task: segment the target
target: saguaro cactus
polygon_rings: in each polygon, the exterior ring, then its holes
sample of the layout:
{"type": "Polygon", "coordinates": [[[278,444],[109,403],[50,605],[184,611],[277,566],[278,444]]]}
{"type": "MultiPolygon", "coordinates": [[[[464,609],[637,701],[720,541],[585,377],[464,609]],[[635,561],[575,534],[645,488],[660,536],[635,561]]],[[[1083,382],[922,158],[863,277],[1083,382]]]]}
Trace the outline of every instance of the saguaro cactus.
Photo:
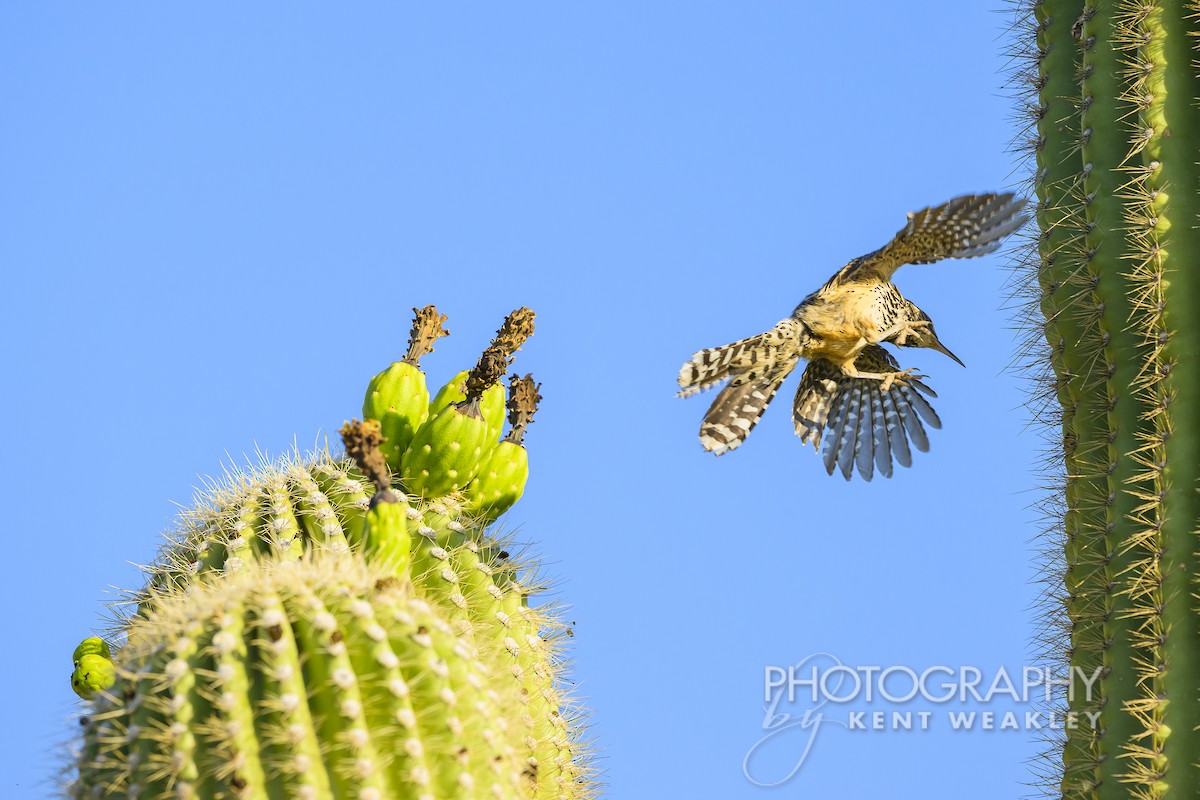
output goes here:
{"type": "MultiPolygon", "coordinates": [[[[552,615],[527,603],[532,591],[503,544],[486,531],[497,492],[479,493],[466,484],[493,459],[500,443],[482,433],[503,426],[504,397],[488,402],[488,393],[532,328],[532,312],[516,311],[470,375],[465,395],[432,415],[417,361],[442,332],[443,318],[430,307],[419,312],[408,356],[372,380],[363,409],[374,418],[347,423],[342,432],[350,461],[325,455],[286,461],[234,479],[183,516],[182,528],[162,554],[124,622],[106,641],[89,637],[75,651],[72,686],[91,701],[70,794],[78,798],[342,798],[418,800],[437,798],[586,798],[595,794],[576,712],[564,694],[556,639],[565,629],[552,615]],[[414,481],[392,478],[409,461],[414,481]],[[469,453],[459,444],[468,435],[473,443],[469,453]]],[[[507,500],[516,501],[522,487],[508,482],[507,500]]]]}
{"type": "Polygon", "coordinates": [[[1066,731],[1051,794],[1074,798],[1200,798],[1200,569],[1200,433],[1190,429],[1200,422],[1200,122],[1197,69],[1200,3],[1172,1],[1035,0],[1024,12],[1033,133],[1039,236],[1027,262],[1044,325],[1052,369],[1050,380],[1061,409],[1061,451],[1055,454],[1065,476],[1058,557],[1064,565],[1056,609],[1066,634],[1053,645],[1075,669],[1068,706],[1079,723],[1066,731]]]}

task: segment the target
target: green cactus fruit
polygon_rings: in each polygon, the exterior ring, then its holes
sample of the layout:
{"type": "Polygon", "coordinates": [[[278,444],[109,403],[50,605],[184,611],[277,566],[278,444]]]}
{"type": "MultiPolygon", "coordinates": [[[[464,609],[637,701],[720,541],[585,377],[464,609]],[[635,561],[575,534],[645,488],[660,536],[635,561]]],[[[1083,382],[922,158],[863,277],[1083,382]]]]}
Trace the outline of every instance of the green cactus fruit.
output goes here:
{"type": "Polygon", "coordinates": [[[147,617],[134,619],[118,652],[113,690],[97,694],[87,721],[72,797],[117,796],[148,799],[241,797],[418,799],[425,798],[588,798],[596,794],[556,688],[546,677],[554,658],[552,645],[535,633],[543,618],[522,607],[451,624],[440,606],[420,598],[414,585],[354,555],[319,553],[291,563],[253,563],[237,573],[163,595],[147,617]]]}
{"type": "Polygon", "coordinates": [[[74,662],[74,670],[71,677],[71,686],[75,693],[83,699],[90,699],[99,692],[106,690],[112,686],[116,680],[114,664],[109,658],[98,653],[88,652],[77,657],[74,662]]]}
{"type": "Polygon", "coordinates": [[[83,655],[97,655],[107,658],[111,658],[111,652],[108,644],[100,637],[93,636],[84,639],[74,650],[72,658],[72,663],[78,663],[83,655]]]}
{"type": "Polygon", "coordinates": [[[465,370],[460,372],[440,388],[429,403],[428,408],[428,416],[435,415],[444,408],[452,403],[456,403],[465,400],[466,394],[465,386],[469,371],[465,370]]]}
{"type": "Polygon", "coordinates": [[[465,492],[464,511],[486,521],[492,521],[509,509],[522,496],[528,477],[528,455],[523,443],[523,438],[540,401],[539,386],[529,374],[522,378],[512,375],[509,394],[509,421],[512,427],[510,434],[495,447],[465,492]]]}
{"type": "Polygon", "coordinates": [[[523,493],[528,477],[528,455],[524,446],[505,439],[495,447],[479,472],[468,486],[466,492],[465,511],[488,521],[494,520],[514,505],[523,493]]]}
{"type": "Polygon", "coordinates": [[[425,375],[419,368],[419,358],[433,350],[433,342],[449,333],[443,328],[446,316],[438,314],[435,307],[431,305],[421,309],[414,309],[414,321],[405,358],[394,363],[373,378],[368,386],[362,409],[364,418],[379,421],[384,439],[381,449],[391,470],[399,470],[401,458],[416,431],[429,415],[429,401],[425,375]]]}
{"type": "Polygon", "coordinates": [[[489,440],[487,426],[481,415],[477,402],[464,401],[446,406],[420,428],[403,457],[400,476],[406,490],[428,497],[437,497],[457,491],[466,486],[480,467],[485,447],[489,440]]]}
{"type": "Polygon", "coordinates": [[[428,416],[428,395],[424,373],[417,366],[399,360],[373,378],[368,387],[362,410],[363,417],[380,421],[386,441],[383,448],[389,464],[395,469],[399,469],[399,460],[415,432],[428,416]]]}
{"type": "Polygon", "coordinates": [[[485,446],[489,449],[495,446],[502,434],[504,425],[506,398],[506,392],[502,385],[497,384],[485,390],[480,400],[479,407],[486,426],[485,441],[485,446]]]}
{"type": "MultiPolygon", "coordinates": [[[[480,410],[488,429],[487,441],[493,443],[499,440],[503,429],[506,401],[504,386],[497,384],[486,388],[480,401],[480,410]]],[[[459,373],[447,383],[439,389],[428,407],[430,416],[435,415],[451,404],[460,403],[466,399],[465,385],[470,372],[464,371],[459,373]]]]}
{"type": "Polygon", "coordinates": [[[401,461],[400,476],[406,490],[427,497],[438,497],[463,489],[480,469],[495,444],[503,423],[504,391],[496,383],[507,369],[515,352],[534,330],[534,313],[525,307],[510,313],[477,364],[462,380],[463,400],[452,402],[458,382],[454,379],[437,394],[449,404],[439,410],[418,430],[401,461]],[[490,399],[486,394],[492,389],[500,389],[490,399]]]}

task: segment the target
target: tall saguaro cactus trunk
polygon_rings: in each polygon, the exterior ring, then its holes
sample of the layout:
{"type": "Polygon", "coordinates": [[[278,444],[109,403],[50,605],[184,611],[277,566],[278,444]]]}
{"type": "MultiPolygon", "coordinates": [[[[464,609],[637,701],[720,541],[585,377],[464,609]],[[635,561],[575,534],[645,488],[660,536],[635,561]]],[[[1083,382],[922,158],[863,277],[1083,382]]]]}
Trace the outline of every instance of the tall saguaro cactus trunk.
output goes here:
{"type": "Polygon", "coordinates": [[[1062,642],[1073,671],[1068,706],[1078,724],[1065,730],[1060,777],[1049,793],[1072,798],[1200,798],[1200,311],[1200,2],[1037,0],[1027,10],[1026,49],[1032,63],[1029,76],[1039,235],[1029,260],[1037,287],[1061,415],[1065,497],[1060,555],[1065,556],[1060,610],[1070,637],[1062,642]]]}

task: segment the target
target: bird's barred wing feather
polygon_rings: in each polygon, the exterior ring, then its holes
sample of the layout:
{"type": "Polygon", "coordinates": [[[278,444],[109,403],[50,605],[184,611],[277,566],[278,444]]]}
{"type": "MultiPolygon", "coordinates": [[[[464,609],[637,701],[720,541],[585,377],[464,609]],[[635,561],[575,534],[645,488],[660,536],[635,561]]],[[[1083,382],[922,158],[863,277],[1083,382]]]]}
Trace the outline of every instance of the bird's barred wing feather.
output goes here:
{"type": "Polygon", "coordinates": [[[883,392],[871,392],[870,396],[872,407],[870,418],[873,425],[872,434],[874,441],[875,466],[881,475],[888,478],[892,477],[893,471],[891,449],[891,436],[888,429],[888,420],[884,407],[885,400],[883,392]]]}
{"type": "Polygon", "coordinates": [[[874,446],[871,395],[879,392],[878,387],[858,386],[857,415],[857,432],[854,439],[853,454],[854,464],[865,480],[870,480],[873,474],[874,456],[874,446]]]}
{"type": "MultiPolygon", "coordinates": [[[[858,385],[851,380],[839,384],[838,390],[834,393],[829,412],[828,435],[825,440],[825,450],[823,458],[828,474],[832,474],[833,470],[838,463],[839,454],[843,448],[843,441],[847,436],[850,410],[854,404],[850,399],[850,395],[857,393],[858,385]]],[[[850,438],[857,435],[856,424],[854,432],[850,438]]],[[[850,447],[852,453],[852,443],[850,447]]]]}
{"type": "Polygon", "coordinates": [[[737,448],[753,429],[785,379],[795,365],[793,360],[791,365],[767,375],[743,380],[738,376],[720,391],[704,417],[700,429],[700,441],[705,450],[720,455],[737,448]]]}
{"type": "Polygon", "coordinates": [[[912,466],[912,456],[904,426],[900,406],[905,400],[899,392],[890,392],[882,394],[883,410],[885,418],[885,427],[890,433],[889,440],[891,453],[897,463],[907,468],[912,466]]]}
{"type": "MultiPolygon", "coordinates": [[[[912,464],[910,441],[918,450],[928,451],[929,443],[922,420],[931,428],[941,428],[940,419],[924,396],[936,397],[936,392],[919,380],[911,379],[905,384],[895,384],[886,392],[881,391],[879,380],[847,377],[830,361],[818,359],[810,363],[802,376],[793,407],[795,429],[802,442],[811,442],[818,450],[824,440],[823,462],[830,475],[837,469],[849,480],[856,468],[864,480],[870,480],[876,470],[886,478],[893,474],[893,460],[906,468],[912,464]]],[[[855,368],[867,372],[895,371],[899,366],[890,353],[878,346],[867,346],[856,359],[855,368]]]]}
{"type": "Polygon", "coordinates": [[[875,278],[890,281],[893,274],[901,265],[930,263],[950,258],[971,258],[995,251],[1005,237],[1023,225],[1028,219],[1021,211],[1027,201],[1009,193],[962,196],[941,205],[909,213],[907,223],[886,246],[871,254],[854,260],[831,278],[827,286],[875,278]]]}
{"type": "Polygon", "coordinates": [[[733,376],[733,383],[747,385],[779,370],[781,364],[791,361],[783,375],[791,371],[797,360],[798,321],[789,317],[767,332],[723,346],[699,351],[681,367],[678,378],[681,389],[678,396],[685,397],[733,376]]]}
{"type": "Polygon", "coordinates": [[[822,435],[831,411],[832,404],[840,384],[846,377],[840,368],[826,359],[817,359],[810,362],[802,374],[793,405],[793,419],[796,432],[802,443],[812,443],[815,450],[819,450],[822,435]]]}

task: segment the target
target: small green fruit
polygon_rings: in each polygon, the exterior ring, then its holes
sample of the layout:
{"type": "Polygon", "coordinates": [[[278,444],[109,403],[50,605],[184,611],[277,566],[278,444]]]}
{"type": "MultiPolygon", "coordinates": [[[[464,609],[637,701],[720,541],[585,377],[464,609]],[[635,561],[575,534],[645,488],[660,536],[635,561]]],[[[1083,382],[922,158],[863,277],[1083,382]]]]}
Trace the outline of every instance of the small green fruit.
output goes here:
{"type": "Polygon", "coordinates": [[[403,457],[400,474],[405,490],[427,497],[440,497],[459,490],[466,486],[482,466],[486,445],[490,442],[487,424],[480,414],[477,403],[450,404],[430,419],[418,430],[403,457]]]}
{"type": "Polygon", "coordinates": [[[108,644],[99,637],[93,636],[84,639],[75,649],[72,658],[72,663],[78,663],[84,655],[99,655],[105,658],[111,658],[111,653],[108,644]]]}
{"type": "MultiPolygon", "coordinates": [[[[499,440],[504,425],[506,402],[506,393],[503,385],[495,384],[484,391],[480,403],[480,410],[487,425],[489,447],[499,440]]],[[[465,384],[469,373],[465,371],[459,373],[440,389],[429,404],[429,415],[433,416],[452,403],[460,403],[466,399],[465,384]]]]}
{"type": "Polygon", "coordinates": [[[373,378],[368,386],[362,409],[364,418],[379,421],[384,440],[380,448],[392,470],[398,470],[402,455],[419,427],[428,418],[429,406],[425,375],[418,367],[405,361],[397,361],[373,378]]]}
{"type": "Polygon", "coordinates": [[[113,662],[106,657],[96,653],[86,653],[77,659],[75,668],[72,674],[71,681],[72,688],[78,696],[84,699],[90,699],[98,692],[105,690],[112,686],[115,681],[115,670],[113,662]]]}
{"type": "Polygon", "coordinates": [[[522,496],[529,474],[528,454],[525,446],[506,440],[499,442],[466,490],[466,498],[463,511],[487,521],[493,521],[514,505],[522,496]]]}

